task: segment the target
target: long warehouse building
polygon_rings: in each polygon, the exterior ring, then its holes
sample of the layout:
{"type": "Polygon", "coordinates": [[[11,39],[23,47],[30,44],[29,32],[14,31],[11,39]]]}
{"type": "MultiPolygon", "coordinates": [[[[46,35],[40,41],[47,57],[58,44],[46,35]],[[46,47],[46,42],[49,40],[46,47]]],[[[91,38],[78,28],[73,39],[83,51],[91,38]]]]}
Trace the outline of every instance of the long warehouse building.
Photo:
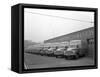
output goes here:
{"type": "Polygon", "coordinates": [[[85,29],[75,32],[64,35],[50,39],[44,41],[44,43],[48,43],[61,42],[69,41],[74,40],[85,40],[88,44],[88,52],[87,52],[89,56],[93,58],[94,52],[94,48],[95,50],[94,46],[95,42],[94,44],[94,27],[90,27],[90,28],[85,29]]]}

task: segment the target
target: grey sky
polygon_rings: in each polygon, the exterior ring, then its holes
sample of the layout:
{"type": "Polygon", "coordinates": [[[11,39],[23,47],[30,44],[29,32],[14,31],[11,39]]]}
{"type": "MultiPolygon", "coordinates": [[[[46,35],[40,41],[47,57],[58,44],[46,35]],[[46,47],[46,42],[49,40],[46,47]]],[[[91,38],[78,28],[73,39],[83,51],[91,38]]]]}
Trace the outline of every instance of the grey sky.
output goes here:
{"type": "Polygon", "coordinates": [[[24,26],[25,24],[24,31],[25,31],[24,34],[25,32],[24,36],[25,40],[32,40],[34,42],[43,42],[45,40],[59,36],[67,34],[73,32],[87,28],[95,26],[94,25],[94,23],[90,23],[90,22],[94,22],[94,12],[89,12],[73,11],[68,11],[56,10],[40,9],[33,9],[25,8],[24,11],[24,26]],[[78,20],[82,20],[80,21],[76,21],[78,20]],[[74,20],[75,18],[76,20],[74,20]]]}

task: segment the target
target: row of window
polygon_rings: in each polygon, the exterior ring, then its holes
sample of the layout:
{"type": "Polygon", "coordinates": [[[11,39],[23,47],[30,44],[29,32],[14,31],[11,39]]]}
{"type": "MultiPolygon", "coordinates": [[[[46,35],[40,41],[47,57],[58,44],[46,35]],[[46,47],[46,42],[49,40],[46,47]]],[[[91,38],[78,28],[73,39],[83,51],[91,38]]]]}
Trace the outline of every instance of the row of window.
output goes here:
{"type": "Polygon", "coordinates": [[[71,40],[71,38],[86,38],[90,36],[94,36],[94,31],[92,30],[87,30],[89,31],[80,32],[69,36],[71,40]]]}
{"type": "MultiPolygon", "coordinates": [[[[70,35],[60,38],[56,38],[52,40],[50,40],[54,42],[67,41],[77,39],[83,39],[92,38],[94,35],[94,30],[93,29],[89,29],[89,30],[82,31],[70,34],[70,35]]],[[[49,42],[50,42],[51,41],[49,41],[49,42]]]]}
{"type": "Polygon", "coordinates": [[[87,40],[88,44],[94,44],[94,39],[92,38],[87,40]]]}

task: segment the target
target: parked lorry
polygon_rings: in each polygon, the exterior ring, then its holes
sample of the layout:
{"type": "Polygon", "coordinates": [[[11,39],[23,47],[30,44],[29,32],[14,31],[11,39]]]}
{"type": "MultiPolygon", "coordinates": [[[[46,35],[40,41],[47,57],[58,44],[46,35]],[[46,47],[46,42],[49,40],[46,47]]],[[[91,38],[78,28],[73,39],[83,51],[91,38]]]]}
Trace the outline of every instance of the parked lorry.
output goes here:
{"type": "Polygon", "coordinates": [[[43,47],[43,48],[40,52],[40,54],[41,56],[46,55],[46,51],[48,50],[48,47],[43,47]]]}
{"type": "Polygon", "coordinates": [[[49,56],[54,56],[54,50],[55,52],[57,48],[55,47],[51,47],[47,49],[49,50],[46,51],[46,55],[49,56]]]}
{"type": "Polygon", "coordinates": [[[54,54],[56,57],[60,57],[58,56],[63,57],[64,55],[64,51],[67,50],[67,46],[65,46],[57,48],[54,52],[54,54]]]}
{"type": "Polygon", "coordinates": [[[78,58],[86,55],[88,46],[87,45],[87,41],[83,40],[72,40],[72,42],[71,40],[67,50],[64,51],[64,54],[65,58],[70,59],[77,59],[78,58]]]}

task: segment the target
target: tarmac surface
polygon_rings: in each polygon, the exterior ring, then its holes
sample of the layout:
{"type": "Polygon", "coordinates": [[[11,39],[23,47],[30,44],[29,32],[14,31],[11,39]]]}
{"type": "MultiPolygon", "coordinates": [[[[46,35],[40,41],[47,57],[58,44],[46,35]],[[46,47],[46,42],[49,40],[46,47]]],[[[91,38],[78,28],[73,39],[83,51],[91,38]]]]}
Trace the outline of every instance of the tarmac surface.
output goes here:
{"type": "Polygon", "coordinates": [[[94,65],[94,60],[92,58],[86,57],[81,58],[74,60],[67,60],[64,58],[49,57],[47,56],[35,55],[37,54],[24,53],[24,65],[25,69],[39,69],[37,68],[41,69],[39,68],[45,68],[58,67],[65,67],[78,66],[83,66],[94,65]]]}

